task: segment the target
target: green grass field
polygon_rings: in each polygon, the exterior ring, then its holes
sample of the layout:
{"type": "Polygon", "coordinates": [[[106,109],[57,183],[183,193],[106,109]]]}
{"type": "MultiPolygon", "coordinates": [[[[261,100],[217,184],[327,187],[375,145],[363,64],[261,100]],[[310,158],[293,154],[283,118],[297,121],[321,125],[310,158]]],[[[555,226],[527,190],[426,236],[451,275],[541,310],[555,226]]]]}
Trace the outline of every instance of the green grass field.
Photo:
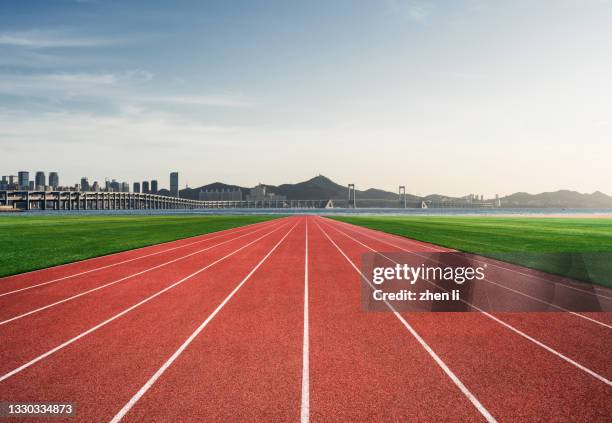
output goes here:
{"type": "Polygon", "coordinates": [[[483,217],[400,217],[341,216],[334,219],[447,247],[462,251],[479,254],[581,280],[612,286],[612,219],[566,218],[505,218],[483,217]],[[556,253],[554,254],[535,254],[537,253],[556,253]]]}
{"type": "Polygon", "coordinates": [[[126,250],[241,226],[273,219],[279,216],[58,216],[6,216],[0,218],[0,277],[126,250]]]}

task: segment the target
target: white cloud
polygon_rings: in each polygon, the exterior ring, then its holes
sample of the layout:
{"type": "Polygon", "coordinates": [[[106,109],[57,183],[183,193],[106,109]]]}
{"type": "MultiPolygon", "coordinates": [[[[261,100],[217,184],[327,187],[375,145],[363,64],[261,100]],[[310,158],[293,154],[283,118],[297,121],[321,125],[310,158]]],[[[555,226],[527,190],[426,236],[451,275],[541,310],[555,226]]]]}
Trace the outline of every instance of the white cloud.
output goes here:
{"type": "Polygon", "coordinates": [[[56,102],[66,100],[75,100],[84,99],[90,101],[95,100],[97,104],[113,106],[121,112],[128,110],[170,108],[177,105],[197,107],[202,106],[229,108],[251,108],[255,103],[241,95],[230,93],[211,94],[197,93],[187,95],[165,94],[160,87],[149,84],[154,78],[154,74],[148,71],[135,69],[117,72],[101,72],[79,73],[62,72],[23,74],[5,73],[0,75],[0,94],[9,95],[29,100],[35,99],[56,102]]]}
{"type": "Polygon", "coordinates": [[[144,98],[145,101],[152,102],[169,103],[176,104],[191,105],[214,106],[224,107],[245,108],[252,107],[253,103],[239,97],[231,95],[215,95],[199,96],[169,96],[144,98]]]}
{"type": "Polygon", "coordinates": [[[54,48],[94,47],[110,45],[118,43],[120,40],[108,38],[99,38],[83,37],[66,30],[53,30],[33,29],[33,30],[14,32],[4,32],[0,33],[0,45],[12,46],[35,49],[54,48]]]}
{"type": "Polygon", "coordinates": [[[0,94],[6,94],[20,97],[49,98],[55,100],[66,98],[89,97],[97,97],[108,100],[123,97],[129,94],[130,88],[151,81],[154,77],[153,73],[142,70],[128,70],[120,72],[102,72],[80,73],[63,72],[20,74],[10,73],[0,74],[0,94]]]}
{"type": "Polygon", "coordinates": [[[433,10],[433,4],[429,2],[417,0],[387,0],[388,7],[391,12],[416,22],[425,22],[430,16],[433,10]]]}

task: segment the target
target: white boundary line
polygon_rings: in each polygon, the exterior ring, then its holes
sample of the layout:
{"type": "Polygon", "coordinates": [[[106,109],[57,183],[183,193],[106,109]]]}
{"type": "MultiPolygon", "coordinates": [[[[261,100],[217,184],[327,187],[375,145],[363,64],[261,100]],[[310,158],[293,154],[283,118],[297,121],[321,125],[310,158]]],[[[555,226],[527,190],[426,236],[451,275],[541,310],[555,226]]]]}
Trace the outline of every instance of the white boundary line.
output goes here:
{"type": "MultiPolygon", "coordinates": [[[[498,260],[481,256],[471,253],[475,257],[473,261],[480,263],[485,263],[492,266],[518,274],[541,280],[548,283],[558,285],[568,289],[570,289],[610,300],[612,300],[612,296],[605,295],[611,292],[608,288],[594,284],[592,288],[598,292],[590,291],[570,285],[561,281],[556,282],[538,275],[534,275],[522,272],[518,270],[499,265],[493,262],[498,260]],[[478,257],[482,257],[487,260],[478,259],[478,257]],[[606,294],[602,293],[603,290],[606,294]]],[[[429,243],[408,238],[395,234],[388,233],[370,228],[362,227],[338,220],[326,218],[328,219],[348,226],[357,227],[397,238],[402,241],[428,248],[436,252],[447,252],[458,251],[445,247],[441,248],[429,243]]],[[[532,270],[539,272],[536,268],[532,270]]],[[[552,275],[554,276],[563,277],[556,275],[552,275]]]]}
{"type": "MultiPolygon", "coordinates": [[[[218,235],[208,237],[182,245],[156,252],[106,265],[92,269],[61,277],[51,280],[24,287],[11,291],[0,293],[0,297],[18,293],[23,291],[57,282],[101,270],[153,256],[207,241],[249,229],[250,226],[272,222],[277,219],[270,221],[266,221],[240,227],[227,229],[222,231],[213,232],[196,236],[192,238],[200,237],[204,237],[211,234],[216,234],[218,235]]],[[[100,258],[109,257],[114,255],[136,251],[161,245],[180,241],[189,238],[177,239],[179,240],[169,241],[164,243],[156,244],[131,250],[127,250],[119,252],[68,263],[44,269],[40,269],[15,275],[7,276],[6,279],[16,276],[26,275],[30,273],[39,272],[46,270],[83,262],[100,258]]],[[[0,277],[0,286],[4,281],[0,277]]]]}
{"type": "Polygon", "coordinates": [[[270,232],[250,242],[217,260],[201,268],[195,272],[185,277],[171,285],[146,298],[117,314],[59,345],[13,370],[1,376],[0,377],[0,382],[5,380],[22,371],[49,356],[95,331],[117,319],[140,306],[146,303],[167,291],[179,285],[209,268],[230,257],[276,231],[287,225],[283,225],[270,232]]]}
{"type": "MultiPolygon", "coordinates": [[[[489,423],[497,422],[496,420],[489,412],[452,371],[433,350],[416,331],[392,305],[388,302],[384,301],[388,308],[392,311],[395,316],[412,335],[451,380],[489,423]]],[[[351,265],[360,275],[365,282],[373,289],[375,288],[371,282],[344,252],[321,227],[317,222],[317,225],[322,232],[351,265]]]]}
{"type": "MultiPolygon", "coordinates": [[[[482,313],[493,320],[521,336],[576,367],[609,386],[612,386],[612,381],[611,381],[559,352],[523,332],[511,325],[470,303],[462,299],[459,300],[469,306],[482,313]]],[[[373,252],[380,255],[390,261],[396,263],[394,260],[364,244],[358,240],[343,232],[336,228],[333,228],[334,230],[358,243],[373,252]]],[[[432,285],[448,292],[446,289],[424,278],[421,278],[432,285]]]]}
{"type": "Polygon", "coordinates": [[[309,409],[310,403],[310,398],[309,394],[310,390],[309,385],[309,281],[308,264],[309,260],[308,239],[308,217],[306,217],[305,242],[305,254],[304,277],[304,315],[303,336],[302,379],[301,402],[300,419],[301,423],[308,423],[310,415],[309,409]]]}
{"type": "Polygon", "coordinates": [[[249,279],[255,272],[267,259],[294,229],[297,224],[296,222],[291,228],[257,264],[247,275],[221,303],[217,307],[204,321],[150,378],[110,421],[110,423],[116,423],[122,420],[122,419],[173,363],[221,310],[226,304],[249,279]]]}
{"type": "Polygon", "coordinates": [[[247,233],[213,245],[157,265],[127,276],[121,278],[63,299],[55,302],[21,314],[0,322],[0,326],[4,325],[17,320],[50,308],[70,301],[121,282],[157,269],[201,253],[230,242],[256,233],[266,229],[268,226],[263,227],[247,233]]]}
{"type": "MultiPolygon", "coordinates": [[[[483,281],[500,287],[504,289],[531,299],[555,308],[561,311],[566,312],[578,317],[612,330],[612,326],[593,318],[587,316],[578,312],[572,311],[560,306],[548,302],[532,296],[522,291],[508,287],[502,284],[498,283],[484,277],[483,281]]],[[[380,242],[425,259],[430,260],[418,252],[414,252],[406,249],[398,245],[389,242],[380,238],[376,238],[373,236],[364,232],[353,229],[353,232],[367,237],[376,241],[380,242]]],[[[474,260],[476,262],[488,264],[491,263],[474,260]]],[[[563,284],[559,284],[562,286],[567,286],[563,284]]],[[[500,267],[498,266],[492,265],[495,267],[500,267]]],[[[334,226],[330,224],[330,226],[334,226]]]]}

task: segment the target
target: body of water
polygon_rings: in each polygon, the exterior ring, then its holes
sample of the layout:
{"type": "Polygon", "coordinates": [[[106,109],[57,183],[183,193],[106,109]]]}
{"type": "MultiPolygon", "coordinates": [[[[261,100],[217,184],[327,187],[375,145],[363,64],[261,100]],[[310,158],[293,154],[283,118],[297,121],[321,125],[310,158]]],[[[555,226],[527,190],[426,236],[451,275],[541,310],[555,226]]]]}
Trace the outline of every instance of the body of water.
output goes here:
{"type": "Polygon", "coordinates": [[[341,208],[327,209],[265,209],[207,209],[185,210],[83,210],[61,211],[31,211],[19,213],[2,213],[0,216],[38,216],[47,215],[51,216],[70,215],[80,216],[88,215],[211,215],[280,214],[284,215],[305,214],[332,215],[378,215],[401,216],[512,216],[518,217],[523,216],[543,217],[548,216],[571,217],[612,217],[612,209],[573,209],[551,208],[508,208],[490,209],[442,208],[438,209],[394,208],[368,208],[346,209],[341,208]]]}

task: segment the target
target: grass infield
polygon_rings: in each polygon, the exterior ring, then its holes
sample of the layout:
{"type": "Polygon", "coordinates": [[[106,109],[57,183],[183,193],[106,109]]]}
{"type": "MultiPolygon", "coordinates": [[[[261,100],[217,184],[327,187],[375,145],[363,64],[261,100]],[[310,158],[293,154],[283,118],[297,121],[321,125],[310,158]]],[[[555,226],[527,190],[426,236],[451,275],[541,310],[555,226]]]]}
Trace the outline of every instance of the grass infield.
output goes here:
{"type": "Polygon", "coordinates": [[[0,218],[0,277],[132,249],[193,236],[214,232],[273,219],[280,216],[58,216],[13,216],[0,218]]]}
{"type": "Polygon", "coordinates": [[[576,279],[605,285],[612,286],[612,219],[580,218],[522,218],[468,217],[417,217],[333,216],[334,219],[458,250],[482,255],[576,279]]]}

